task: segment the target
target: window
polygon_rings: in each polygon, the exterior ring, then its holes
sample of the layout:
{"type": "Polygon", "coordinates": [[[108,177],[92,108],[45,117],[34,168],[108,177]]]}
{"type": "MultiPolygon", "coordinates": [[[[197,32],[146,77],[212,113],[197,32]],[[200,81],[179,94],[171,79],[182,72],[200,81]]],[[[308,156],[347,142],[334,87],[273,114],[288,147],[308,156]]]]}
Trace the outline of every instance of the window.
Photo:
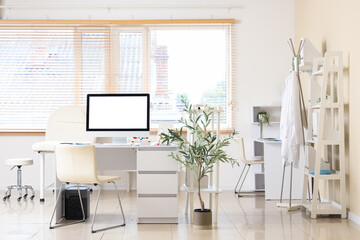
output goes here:
{"type": "Polygon", "coordinates": [[[58,107],[70,104],[85,104],[87,93],[140,92],[151,92],[151,116],[153,128],[158,121],[179,119],[182,106],[180,99],[183,94],[193,103],[220,106],[225,110],[220,122],[224,127],[231,128],[232,124],[233,70],[233,47],[231,43],[232,36],[230,24],[218,25],[188,25],[174,25],[102,26],[20,27],[0,27],[0,129],[44,129],[48,116],[58,107]]]}
{"type": "Polygon", "coordinates": [[[118,54],[119,58],[119,77],[118,81],[119,85],[118,91],[121,92],[147,92],[147,89],[143,89],[143,46],[143,32],[119,32],[119,50],[118,54]]]}
{"type": "Polygon", "coordinates": [[[181,96],[186,96],[192,103],[201,104],[207,104],[210,106],[220,106],[225,110],[223,116],[222,123],[226,125],[227,101],[226,95],[227,81],[227,73],[226,75],[227,63],[226,30],[222,28],[218,29],[216,27],[207,29],[200,28],[188,29],[150,29],[150,44],[151,48],[150,53],[150,91],[152,98],[152,120],[176,120],[180,118],[179,113],[183,107],[181,103],[181,96]]]}
{"type": "Polygon", "coordinates": [[[39,128],[43,128],[50,113],[60,106],[74,103],[75,99],[75,83],[74,78],[75,74],[74,63],[74,45],[73,32],[66,30],[62,31],[42,30],[28,30],[1,30],[0,33],[1,42],[0,47],[0,122],[1,128],[20,128],[24,129],[39,128]]]}

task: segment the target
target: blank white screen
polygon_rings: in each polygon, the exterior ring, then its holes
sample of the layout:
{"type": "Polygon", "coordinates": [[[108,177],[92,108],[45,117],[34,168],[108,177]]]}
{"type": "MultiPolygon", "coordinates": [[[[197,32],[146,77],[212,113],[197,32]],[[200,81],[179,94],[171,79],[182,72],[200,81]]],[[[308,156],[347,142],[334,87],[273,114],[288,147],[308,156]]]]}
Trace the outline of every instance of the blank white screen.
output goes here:
{"type": "Polygon", "coordinates": [[[99,96],[93,97],[89,96],[89,129],[147,129],[147,96],[99,96]]]}

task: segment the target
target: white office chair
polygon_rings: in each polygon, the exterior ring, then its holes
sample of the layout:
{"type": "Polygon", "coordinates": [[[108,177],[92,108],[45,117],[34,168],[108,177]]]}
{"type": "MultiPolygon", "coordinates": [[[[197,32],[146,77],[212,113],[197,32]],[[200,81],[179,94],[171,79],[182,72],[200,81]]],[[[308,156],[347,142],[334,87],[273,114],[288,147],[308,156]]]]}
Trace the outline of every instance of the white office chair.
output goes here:
{"type": "Polygon", "coordinates": [[[264,164],[263,157],[255,157],[252,159],[247,159],[245,155],[244,142],[243,138],[237,138],[235,139],[234,139],[238,146],[238,148],[240,152],[239,156],[241,161],[245,164],[243,168],[237,183],[234,190],[235,193],[238,193],[238,197],[241,197],[240,192],[248,173],[251,166],[255,164],[264,164]],[[239,184],[244,172],[247,167],[247,170],[243,179],[242,180],[239,188],[238,191],[236,190],[239,184]]]}
{"type": "Polygon", "coordinates": [[[40,201],[44,201],[44,189],[45,161],[45,153],[53,153],[55,149],[55,145],[60,142],[95,142],[96,139],[86,135],[86,111],[85,106],[77,105],[68,105],[60,108],[54,111],[50,116],[47,123],[45,138],[45,141],[39,142],[33,144],[32,149],[40,154],[40,201]]]}
{"type": "Polygon", "coordinates": [[[115,181],[121,178],[117,176],[101,176],[97,174],[97,167],[95,145],[72,145],[60,144],[56,146],[55,154],[56,154],[57,177],[62,182],[53,213],[50,222],[50,229],[77,223],[84,222],[85,218],[84,208],[82,202],[79,188],[79,184],[92,184],[100,186],[95,209],[91,225],[91,229],[92,233],[118,227],[125,226],[125,218],[118,190],[115,181]],[[123,219],[123,224],[113,226],[95,230],[93,228],[100,196],[103,184],[111,182],[114,184],[117,196],[123,219]],[[52,221],[61,195],[61,190],[66,183],[73,183],[77,184],[83,219],[69,223],[52,225],[52,221]]]}

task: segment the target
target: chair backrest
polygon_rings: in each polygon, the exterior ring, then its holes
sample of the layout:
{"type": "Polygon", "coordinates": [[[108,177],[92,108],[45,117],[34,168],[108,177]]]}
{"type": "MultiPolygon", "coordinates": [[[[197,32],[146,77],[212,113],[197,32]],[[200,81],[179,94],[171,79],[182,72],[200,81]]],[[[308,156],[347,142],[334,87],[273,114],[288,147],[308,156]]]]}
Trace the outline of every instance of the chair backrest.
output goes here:
{"type": "Polygon", "coordinates": [[[76,145],[58,144],[55,149],[57,172],[57,176],[59,180],[63,182],[82,183],[98,183],[97,169],[95,145],[76,145]]]}
{"type": "Polygon", "coordinates": [[[85,106],[77,105],[68,105],[60,108],[54,111],[51,115],[48,120],[46,132],[46,141],[53,141],[76,142],[95,142],[95,138],[89,137],[86,134],[86,111],[85,106]]]}
{"type": "Polygon", "coordinates": [[[240,159],[243,163],[248,164],[248,162],[245,155],[244,141],[242,137],[240,138],[233,139],[236,141],[236,142],[238,146],[239,151],[239,155],[240,159]]]}

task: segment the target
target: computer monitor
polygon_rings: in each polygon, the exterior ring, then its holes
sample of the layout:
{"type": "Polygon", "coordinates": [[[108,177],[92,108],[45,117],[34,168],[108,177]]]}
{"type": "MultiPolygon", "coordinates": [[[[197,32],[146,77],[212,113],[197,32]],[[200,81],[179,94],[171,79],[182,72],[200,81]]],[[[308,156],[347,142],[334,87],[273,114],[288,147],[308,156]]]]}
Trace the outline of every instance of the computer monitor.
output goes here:
{"type": "Polygon", "coordinates": [[[87,94],[87,106],[86,129],[87,135],[95,137],[114,137],[114,142],[119,142],[126,143],[126,137],[140,137],[149,135],[150,127],[150,95],[145,93],[139,94],[87,94]]]}

